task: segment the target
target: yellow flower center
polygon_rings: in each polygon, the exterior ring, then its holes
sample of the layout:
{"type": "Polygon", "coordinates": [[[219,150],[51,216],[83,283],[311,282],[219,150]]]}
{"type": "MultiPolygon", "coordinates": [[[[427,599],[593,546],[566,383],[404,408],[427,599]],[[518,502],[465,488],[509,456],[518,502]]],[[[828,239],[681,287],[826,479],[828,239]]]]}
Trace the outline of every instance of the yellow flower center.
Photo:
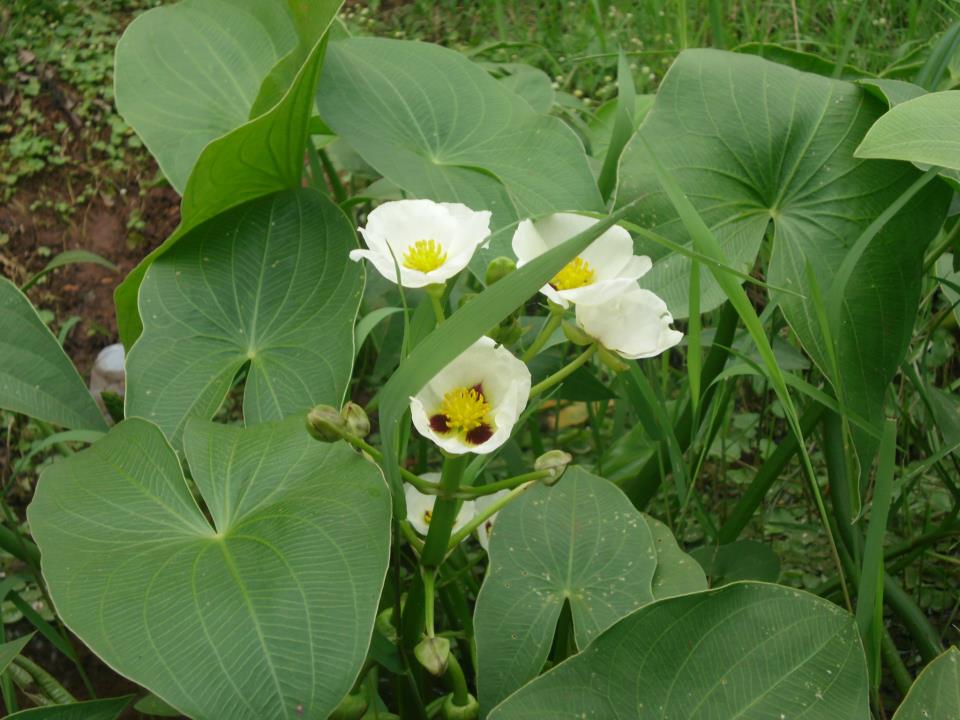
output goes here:
{"type": "Polygon", "coordinates": [[[595,277],[595,272],[588,262],[579,257],[577,257],[566,265],[563,269],[554,276],[550,283],[556,290],[568,290],[577,288],[592,284],[595,277]]]}
{"type": "Polygon", "coordinates": [[[404,254],[403,265],[407,268],[426,273],[441,267],[447,259],[447,254],[439,243],[432,239],[421,239],[408,247],[404,254]]]}
{"type": "Polygon", "coordinates": [[[432,510],[426,508],[423,512],[423,520],[426,525],[430,525],[432,518],[432,510]]]}
{"type": "Polygon", "coordinates": [[[439,412],[444,416],[449,427],[459,432],[468,432],[488,423],[486,417],[490,410],[490,405],[486,400],[481,392],[474,388],[460,387],[445,393],[439,412]]]}

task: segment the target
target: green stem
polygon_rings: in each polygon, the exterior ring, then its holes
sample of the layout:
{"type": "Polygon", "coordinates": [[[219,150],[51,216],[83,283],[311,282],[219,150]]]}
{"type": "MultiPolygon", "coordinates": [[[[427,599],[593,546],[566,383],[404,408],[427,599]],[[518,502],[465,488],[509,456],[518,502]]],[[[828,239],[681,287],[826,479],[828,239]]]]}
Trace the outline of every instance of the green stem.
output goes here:
{"type": "Polygon", "coordinates": [[[422,574],[424,589],[424,621],[426,636],[432,639],[435,635],[435,590],[436,568],[422,568],[422,574]]]}
{"type": "Polygon", "coordinates": [[[431,285],[426,288],[438,325],[442,324],[445,319],[445,314],[442,303],[442,297],[446,287],[442,285],[431,285]]]}
{"type": "Polygon", "coordinates": [[[446,677],[451,687],[453,694],[453,701],[456,706],[466,706],[469,702],[469,692],[464,673],[452,649],[448,657],[448,661],[446,677]]]}
{"type": "Polygon", "coordinates": [[[480,486],[461,486],[456,496],[471,497],[475,497],[493,494],[504,489],[512,489],[520,485],[533,481],[538,481],[551,476],[552,472],[549,470],[536,470],[499,481],[480,486]]]}
{"type": "MultiPolygon", "coordinates": [[[[331,425],[330,429],[335,431],[343,440],[355,448],[366,453],[378,463],[382,463],[384,458],[382,452],[359,437],[341,429],[335,428],[331,425]]],[[[412,485],[423,494],[440,494],[440,485],[423,479],[401,466],[400,473],[404,481],[412,485]]]]}
{"type": "MultiPolygon", "coordinates": [[[[345,189],[333,164],[325,150],[322,149],[317,152],[332,189],[335,198],[338,204],[343,202],[348,199],[348,194],[345,189]]],[[[312,139],[309,141],[312,146],[312,139]]]]}
{"type": "Polygon", "coordinates": [[[510,493],[486,507],[483,512],[475,516],[457,532],[451,536],[448,544],[447,553],[456,548],[462,540],[468,536],[496,513],[534,484],[532,481],[513,489],[510,493]]]}
{"type": "Polygon", "coordinates": [[[523,362],[528,362],[534,358],[560,325],[562,321],[563,313],[563,309],[558,306],[551,306],[551,312],[534,341],[523,354],[521,358],[523,362]]]}
{"type": "Polygon", "coordinates": [[[529,397],[534,398],[548,389],[561,382],[576,370],[586,363],[598,349],[598,345],[595,342],[576,358],[568,364],[542,381],[531,388],[529,397]]]}
{"type": "Polygon", "coordinates": [[[469,454],[447,456],[445,461],[440,483],[440,493],[435,502],[431,521],[421,558],[421,566],[426,569],[435,569],[443,562],[460,502],[454,495],[458,490],[462,476],[469,458],[469,454]]]}

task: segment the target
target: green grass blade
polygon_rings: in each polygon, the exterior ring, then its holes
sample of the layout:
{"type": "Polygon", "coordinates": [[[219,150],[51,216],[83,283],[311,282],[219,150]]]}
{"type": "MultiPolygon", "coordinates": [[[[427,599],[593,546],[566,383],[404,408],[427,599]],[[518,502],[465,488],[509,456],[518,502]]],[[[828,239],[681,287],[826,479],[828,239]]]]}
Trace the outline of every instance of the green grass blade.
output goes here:
{"type": "Polygon", "coordinates": [[[883,630],[884,537],[886,532],[893,488],[893,480],[896,463],[896,420],[886,420],[879,451],[878,467],[868,530],[866,537],[861,575],[858,588],[856,611],[856,619],[867,654],[872,686],[876,688],[879,682],[880,658],[880,641],[883,630]]]}
{"type": "Polygon", "coordinates": [[[634,122],[633,118],[636,92],[627,56],[621,48],[619,55],[617,80],[618,92],[616,114],[609,144],[598,180],[598,185],[604,202],[609,199],[616,185],[619,160],[625,146],[634,132],[634,122]]]}

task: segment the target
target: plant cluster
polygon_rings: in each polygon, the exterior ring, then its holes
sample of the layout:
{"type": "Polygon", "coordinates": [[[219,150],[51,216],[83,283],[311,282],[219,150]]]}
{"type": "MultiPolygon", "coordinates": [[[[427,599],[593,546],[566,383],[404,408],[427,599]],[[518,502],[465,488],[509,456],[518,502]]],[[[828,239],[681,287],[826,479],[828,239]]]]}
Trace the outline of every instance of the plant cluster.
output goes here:
{"type": "MultiPolygon", "coordinates": [[[[128,26],[116,48],[115,105],[182,198],[180,226],[127,276],[114,295],[124,356],[123,382],[95,399],[21,288],[0,278],[0,407],[31,418],[57,459],[44,465],[24,525],[5,501],[0,546],[15,559],[0,592],[75,668],[93,698],[83,702],[23,653],[29,634],[0,645],[0,690],[12,718],[115,718],[132,705],[140,714],[203,719],[339,718],[459,719],[674,717],[811,718],[947,718],[960,716],[960,657],[949,632],[958,608],[954,557],[960,509],[956,334],[960,92],[949,89],[960,23],[935,40],[912,71],[871,74],[783,46],[683,50],[652,95],[638,93],[628,53],[615,53],[616,95],[595,113],[566,112],[549,75],[521,62],[487,64],[429,42],[353,36],[337,18],[340,1],[185,0],[147,10],[128,26]],[[755,526],[802,529],[818,573],[784,579],[770,543],[744,536],[755,526]],[[73,638],[145,692],[97,699],[73,638]],[[902,582],[924,576],[923,562],[944,573],[939,629],[902,582]],[[712,508],[720,477],[733,507],[712,508]],[[764,504],[774,491],[792,502],[764,504]]],[[[32,462],[9,449],[5,484],[32,462]]]]}

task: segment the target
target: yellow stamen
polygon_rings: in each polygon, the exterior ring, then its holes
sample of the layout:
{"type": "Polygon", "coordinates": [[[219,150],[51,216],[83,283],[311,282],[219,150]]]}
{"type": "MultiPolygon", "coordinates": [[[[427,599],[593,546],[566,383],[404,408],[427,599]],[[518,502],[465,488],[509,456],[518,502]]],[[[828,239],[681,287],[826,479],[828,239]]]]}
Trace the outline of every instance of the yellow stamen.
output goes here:
{"type": "Polygon", "coordinates": [[[556,290],[568,290],[577,288],[592,284],[594,282],[595,272],[587,262],[581,258],[577,257],[566,265],[563,269],[554,276],[550,283],[556,290]]]}
{"type": "Polygon", "coordinates": [[[447,254],[439,243],[432,239],[422,239],[417,241],[404,252],[403,265],[407,268],[426,273],[441,267],[447,259],[447,254]]]}
{"type": "Polygon", "coordinates": [[[439,411],[445,417],[450,428],[458,432],[468,432],[485,424],[489,424],[486,418],[491,408],[481,392],[474,388],[460,387],[445,394],[439,411]]]}
{"type": "Polygon", "coordinates": [[[423,520],[426,525],[429,525],[432,519],[432,512],[429,508],[423,511],[423,520]]]}

